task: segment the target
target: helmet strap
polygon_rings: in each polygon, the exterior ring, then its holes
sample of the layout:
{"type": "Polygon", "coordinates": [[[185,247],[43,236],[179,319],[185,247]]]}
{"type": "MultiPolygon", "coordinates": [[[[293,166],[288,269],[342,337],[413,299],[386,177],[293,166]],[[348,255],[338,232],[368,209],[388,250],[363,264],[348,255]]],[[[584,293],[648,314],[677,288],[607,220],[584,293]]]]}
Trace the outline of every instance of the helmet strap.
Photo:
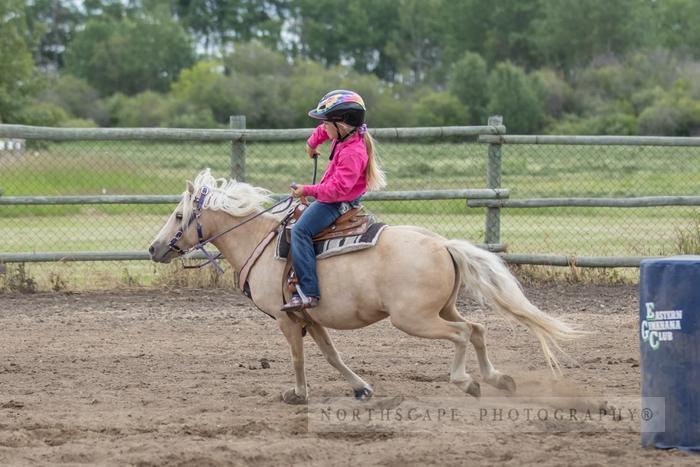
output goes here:
{"type": "Polygon", "coordinates": [[[329,158],[329,160],[333,160],[335,154],[335,150],[337,146],[337,143],[344,141],[358,130],[358,127],[353,128],[349,133],[341,137],[341,132],[340,128],[335,121],[331,121],[336,129],[337,134],[336,143],[333,144],[329,158]]]}
{"type": "Polygon", "coordinates": [[[337,122],[333,121],[333,124],[336,129],[338,137],[337,139],[340,143],[344,141],[353,134],[357,131],[357,127],[355,127],[349,132],[344,136],[341,136],[341,130],[339,126],[338,127],[337,122]]]}

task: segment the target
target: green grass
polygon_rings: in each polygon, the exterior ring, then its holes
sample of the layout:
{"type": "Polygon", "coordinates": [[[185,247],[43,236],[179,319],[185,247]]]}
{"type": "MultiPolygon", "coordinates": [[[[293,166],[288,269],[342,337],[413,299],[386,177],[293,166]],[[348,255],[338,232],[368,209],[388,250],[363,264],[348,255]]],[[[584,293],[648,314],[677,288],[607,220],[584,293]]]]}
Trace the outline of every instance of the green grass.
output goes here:
{"type": "MultiPolygon", "coordinates": [[[[24,157],[18,160],[0,159],[0,184],[6,196],[19,195],[119,194],[171,194],[181,192],[186,179],[191,179],[202,167],[210,167],[217,176],[229,176],[230,145],[226,143],[151,143],[123,141],[89,142],[56,143],[29,149],[24,157]]],[[[645,194],[689,194],[700,187],[697,175],[700,170],[700,148],[656,148],[584,146],[513,146],[503,147],[503,185],[519,196],[576,196],[617,194],[629,196],[645,194]]],[[[380,145],[379,154],[388,173],[390,190],[483,187],[485,183],[486,145],[476,144],[436,143],[432,144],[389,143],[380,145]]],[[[303,143],[248,144],[247,149],[246,169],[249,181],[275,191],[284,191],[291,180],[303,183],[310,182],[312,165],[303,152],[303,143]]],[[[321,173],[327,161],[322,157],[319,164],[321,173]]]]}
{"type": "MultiPolygon", "coordinates": [[[[535,210],[506,210],[502,218],[502,241],[507,243],[511,252],[592,255],[655,255],[677,253],[683,232],[693,230],[693,216],[686,215],[686,208],[667,208],[662,215],[654,216],[646,210],[639,208],[639,215],[629,216],[629,210],[617,209],[588,208],[581,213],[575,212],[565,214],[554,212],[533,214],[526,212],[535,210]]],[[[85,208],[85,212],[73,215],[6,218],[0,224],[0,238],[4,238],[2,252],[93,251],[118,250],[146,250],[169,213],[154,213],[104,214],[85,208]]],[[[454,202],[436,202],[434,212],[427,212],[424,204],[412,211],[409,205],[401,208],[402,203],[393,204],[391,209],[381,209],[388,202],[366,204],[382,221],[395,225],[402,224],[421,225],[450,238],[465,238],[477,243],[483,242],[484,228],[483,209],[458,208],[454,202]]]]}
{"type": "MultiPolygon", "coordinates": [[[[11,159],[0,155],[0,191],[6,196],[132,194],[179,194],[202,168],[211,167],[215,176],[229,177],[231,146],[227,143],[150,143],[135,141],[82,142],[31,144],[23,158],[11,159]]],[[[512,199],[535,197],[589,197],[671,195],[697,195],[700,191],[700,148],[504,145],[502,186],[510,189],[512,199]]],[[[631,209],[561,208],[502,210],[502,240],[514,252],[596,255],[670,254],[682,247],[679,239],[700,215],[698,208],[688,207],[631,209]]],[[[136,250],[146,248],[174,206],[69,205],[65,206],[0,206],[0,235],[3,252],[136,250]]],[[[436,142],[432,143],[381,143],[378,150],[389,180],[388,190],[408,190],[484,188],[488,146],[466,142],[436,142]]],[[[444,201],[366,202],[367,206],[387,223],[421,225],[447,236],[484,242],[484,208],[467,208],[463,200],[444,201]]],[[[303,142],[252,144],[246,146],[246,180],[277,193],[286,192],[290,182],[309,183],[313,167],[303,150],[303,142]]],[[[319,178],[328,161],[320,157],[319,178]]]]}
{"type": "Polygon", "coordinates": [[[88,208],[84,212],[73,215],[55,216],[48,217],[38,216],[4,219],[0,226],[0,238],[6,239],[3,243],[3,252],[95,251],[146,250],[150,242],[155,236],[168,215],[136,214],[118,214],[110,215],[93,212],[88,208]]]}

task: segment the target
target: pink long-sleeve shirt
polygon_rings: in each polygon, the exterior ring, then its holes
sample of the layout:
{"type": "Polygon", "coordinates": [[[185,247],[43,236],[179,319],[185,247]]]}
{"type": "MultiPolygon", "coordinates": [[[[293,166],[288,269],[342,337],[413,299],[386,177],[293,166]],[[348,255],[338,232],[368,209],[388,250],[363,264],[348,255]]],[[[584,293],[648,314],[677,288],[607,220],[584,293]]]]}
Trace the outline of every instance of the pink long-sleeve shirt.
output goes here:
{"type": "MultiPolygon", "coordinates": [[[[306,196],[312,196],[322,202],[339,202],[355,200],[366,192],[367,185],[366,176],[366,169],[368,161],[368,154],[363,140],[363,136],[356,132],[342,142],[335,139],[332,143],[334,149],[333,158],[328,165],[320,182],[314,185],[304,185],[302,193],[306,196]]],[[[314,131],[307,141],[308,145],[314,149],[324,142],[330,139],[322,123],[314,131]]]]}

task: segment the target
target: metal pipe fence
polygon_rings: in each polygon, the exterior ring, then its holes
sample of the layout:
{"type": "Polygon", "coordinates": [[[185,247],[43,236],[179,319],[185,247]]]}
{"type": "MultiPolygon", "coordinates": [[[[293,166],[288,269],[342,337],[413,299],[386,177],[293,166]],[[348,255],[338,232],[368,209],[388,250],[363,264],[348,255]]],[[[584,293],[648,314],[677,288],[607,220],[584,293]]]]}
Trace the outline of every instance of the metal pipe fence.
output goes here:
{"type": "MultiPolygon", "coordinates": [[[[0,235],[9,239],[0,250],[0,262],[13,262],[147,259],[146,247],[178,200],[186,180],[191,179],[204,167],[211,167],[215,177],[230,177],[264,187],[282,197],[291,181],[305,182],[311,175],[311,166],[302,147],[313,129],[267,130],[245,129],[245,117],[231,117],[231,130],[153,129],[71,129],[0,125],[0,137],[22,138],[28,142],[25,156],[18,160],[0,159],[0,185],[6,191],[0,198],[0,235]]],[[[391,179],[388,191],[366,194],[364,204],[386,222],[424,225],[449,237],[471,238],[481,244],[483,220],[478,222],[479,213],[467,208],[465,199],[500,199],[508,196],[508,189],[484,188],[483,170],[468,170],[469,166],[485,166],[485,147],[475,141],[479,135],[496,135],[505,131],[503,126],[374,129],[370,132],[379,142],[379,155],[391,179]]],[[[504,249],[500,244],[483,245],[495,252],[504,249]]]]}
{"type": "MultiPolygon", "coordinates": [[[[504,259],[516,263],[602,267],[637,267],[641,258],[689,252],[700,233],[700,138],[507,135],[501,119],[492,117],[486,126],[422,128],[371,129],[379,144],[378,153],[389,179],[388,191],[366,194],[365,205],[387,223],[421,225],[450,238],[465,238],[497,252],[507,248],[504,259]]],[[[207,166],[218,177],[230,176],[266,188],[282,196],[291,181],[302,183],[311,178],[311,166],[302,146],[312,129],[268,130],[246,129],[244,117],[232,117],[230,130],[167,129],[71,129],[0,125],[0,139],[22,141],[22,151],[0,154],[0,262],[124,260],[147,259],[146,247],[178,200],[186,182],[207,166]]]]}
{"type": "Polygon", "coordinates": [[[641,260],[647,257],[700,253],[700,175],[700,137],[523,135],[503,135],[482,135],[477,139],[483,143],[503,145],[503,183],[511,188],[511,196],[504,200],[468,200],[468,206],[476,208],[500,208],[504,210],[501,234],[507,241],[509,253],[504,256],[510,263],[594,267],[638,267],[641,260]],[[517,245],[508,239],[518,238],[517,245]],[[544,255],[544,251],[560,253],[544,255]]]}

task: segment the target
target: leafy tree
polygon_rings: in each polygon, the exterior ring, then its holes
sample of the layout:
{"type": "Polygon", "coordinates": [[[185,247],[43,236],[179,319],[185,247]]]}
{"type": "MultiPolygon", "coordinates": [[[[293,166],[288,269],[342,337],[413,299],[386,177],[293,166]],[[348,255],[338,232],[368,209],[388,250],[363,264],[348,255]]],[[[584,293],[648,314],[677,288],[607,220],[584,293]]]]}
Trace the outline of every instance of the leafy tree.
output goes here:
{"type": "Polygon", "coordinates": [[[464,124],[468,124],[470,116],[469,108],[462,103],[454,96],[448,92],[424,91],[414,106],[413,113],[416,117],[415,123],[419,126],[440,126],[464,124]]]}
{"type": "Polygon", "coordinates": [[[250,123],[249,127],[262,128],[285,128],[293,118],[292,111],[286,104],[289,91],[289,84],[285,80],[280,80],[278,76],[270,75],[257,76],[236,74],[231,77],[231,81],[235,86],[235,93],[240,98],[241,104],[239,112],[245,115],[250,123]]]}
{"type": "Polygon", "coordinates": [[[28,41],[29,33],[26,25],[25,12],[23,2],[16,0],[7,0],[0,3],[0,54],[0,62],[2,66],[0,70],[0,122],[22,123],[19,119],[21,110],[28,103],[30,98],[36,91],[37,82],[33,77],[34,67],[30,51],[31,45],[28,41]]]}
{"type": "Polygon", "coordinates": [[[110,121],[106,110],[103,104],[99,99],[99,93],[84,80],[69,74],[65,74],[56,77],[50,82],[46,89],[39,97],[41,101],[54,104],[62,108],[70,115],[85,120],[91,120],[102,125],[107,125],[110,121]]]}
{"type": "Polygon", "coordinates": [[[491,72],[487,89],[489,98],[489,114],[498,114],[503,116],[504,122],[510,133],[528,133],[538,130],[543,122],[542,103],[539,99],[533,82],[522,69],[508,62],[504,62],[497,65],[491,72]]]}
{"type": "Polygon", "coordinates": [[[449,86],[448,88],[451,93],[458,98],[461,103],[469,107],[469,121],[472,124],[482,124],[486,122],[487,115],[486,108],[488,103],[487,90],[488,72],[486,62],[479,54],[472,52],[466,52],[460,60],[453,64],[448,79],[449,86]]]}
{"type": "Polygon", "coordinates": [[[532,73],[532,76],[535,81],[538,98],[542,103],[544,112],[547,117],[554,118],[561,118],[564,114],[573,112],[575,108],[573,96],[573,90],[569,84],[559,74],[552,70],[543,68],[532,73]]]}
{"type": "Polygon", "coordinates": [[[66,53],[67,68],[75,75],[85,79],[105,96],[120,91],[130,96],[146,90],[167,91],[171,82],[176,79],[181,69],[188,67],[194,62],[193,53],[189,40],[181,27],[171,20],[160,18],[125,18],[121,20],[114,20],[104,17],[87,22],[85,29],[76,34],[66,53]]]}
{"type": "Polygon", "coordinates": [[[281,29],[287,15],[289,1],[282,0],[175,0],[175,11],[185,28],[192,32],[198,41],[209,51],[218,50],[218,55],[223,56],[230,45],[237,41],[245,42],[256,39],[273,48],[277,46],[281,39],[281,29]]]}
{"type": "Polygon", "coordinates": [[[539,61],[536,45],[533,40],[532,27],[533,20],[542,14],[541,0],[531,0],[527,1],[513,0],[494,2],[490,0],[462,0],[457,2],[446,2],[442,9],[443,19],[442,23],[446,31],[444,38],[444,61],[448,64],[460,59],[466,50],[480,54],[491,67],[501,61],[507,60],[527,68],[534,67],[539,61]]]}
{"type": "Polygon", "coordinates": [[[247,118],[247,126],[252,127],[277,128],[288,126],[293,117],[289,104],[290,76],[293,67],[287,63],[283,55],[269,50],[256,43],[237,44],[234,52],[225,57],[223,61],[202,61],[191,68],[183,71],[178,81],[173,84],[173,94],[179,102],[187,102],[196,109],[209,110],[218,123],[227,124],[231,114],[244,114],[247,118]],[[224,68],[229,70],[228,74],[224,74],[224,68]],[[223,62],[229,65],[224,67],[223,62]]]}
{"type": "Polygon", "coordinates": [[[436,64],[440,63],[442,39],[441,17],[439,13],[445,2],[441,0],[402,0],[398,15],[399,20],[398,37],[394,39],[395,50],[400,52],[392,58],[396,61],[404,83],[415,84],[424,82],[430,75],[436,64]]]}
{"type": "Polygon", "coordinates": [[[643,134],[685,136],[696,136],[700,131],[700,88],[696,87],[693,82],[681,77],[674,84],[667,92],[656,88],[655,93],[656,99],[642,111],[639,117],[639,124],[640,130],[643,134]]]}
{"type": "Polygon", "coordinates": [[[398,98],[398,86],[385,83],[378,79],[375,75],[358,73],[341,66],[326,68],[318,63],[307,60],[303,60],[296,63],[289,81],[288,99],[284,107],[289,109],[291,117],[290,125],[296,127],[307,127],[318,123],[311,119],[307,115],[308,110],[314,107],[322,96],[328,91],[341,88],[354,90],[362,96],[368,109],[366,115],[368,126],[404,126],[414,121],[410,107],[411,101],[403,100],[398,98]]]}
{"type": "Polygon", "coordinates": [[[86,17],[90,19],[97,18],[108,18],[114,20],[120,20],[127,16],[131,2],[127,3],[121,0],[83,0],[83,7],[86,17]]]}
{"type": "Polygon", "coordinates": [[[653,17],[656,21],[657,43],[672,50],[676,50],[682,53],[687,54],[696,58],[700,58],[700,51],[697,46],[700,42],[700,4],[695,0],[666,0],[653,3],[654,9],[653,17]]]}
{"type": "Polygon", "coordinates": [[[54,104],[46,102],[30,103],[23,107],[18,113],[17,118],[18,122],[29,125],[44,126],[61,126],[71,119],[64,109],[54,104]]]}
{"type": "Polygon", "coordinates": [[[637,114],[659,96],[643,91],[658,88],[670,88],[678,78],[679,63],[664,53],[658,52],[649,53],[633,53],[621,60],[614,58],[599,60],[580,70],[572,81],[574,100],[573,110],[584,116],[619,112],[637,114]]]}
{"type": "Polygon", "coordinates": [[[77,28],[82,24],[83,18],[81,13],[75,3],[58,0],[32,0],[27,3],[27,21],[30,33],[39,39],[35,56],[35,61],[38,66],[44,68],[61,69],[64,65],[63,55],[77,28]]]}
{"type": "Polygon", "coordinates": [[[411,101],[400,99],[393,93],[393,86],[383,90],[375,104],[369,107],[367,117],[368,125],[379,127],[408,127],[416,125],[416,117],[410,105],[411,101]]]}
{"type": "MultiPolygon", "coordinates": [[[[231,114],[244,114],[247,118],[247,126],[253,127],[278,128],[288,126],[296,118],[289,104],[291,84],[289,76],[293,74],[293,68],[281,53],[272,51],[263,47],[258,42],[236,45],[234,52],[224,57],[223,61],[203,61],[182,72],[179,80],[173,84],[173,95],[181,102],[188,102],[198,109],[209,109],[217,122],[227,124],[231,114]],[[228,69],[228,74],[224,74],[224,69],[228,69]]],[[[321,68],[322,73],[327,72],[321,68]]]]}
{"type": "Polygon", "coordinates": [[[128,127],[155,127],[164,126],[167,121],[171,118],[173,103],[169,97],[152,91],[144,91],[143,93],[130,97],[117,94],[109,101],[108,106],[111,107],[112,115],[117,126],[128,127]]]}
{"type": "Polygon", "coordinates": [[[394,0],[357,0],[339,5],[335,0],[295,0],[293,9],[296,13],[296,20],[292,22],[293,31],[298,38],[290,47],[292,54],[319,61],[328,66],[348,63],[358,72],[373,72],[384,79],[393,79],[397,70],[390,43],[392,38],[392,32],[398,27],[397,18],[401,3],[394,0]]]}
{"type": "Polygon", "coordinates": [[[254,76],[271,75],[284,76],[288,76],[291,70],[292,66],[287,59],[282,53],[271,50],[258,41],[253,41],[245,43],[237,43],[233,51],[225,56],[223,60],[226,70],[254,76]]]}
{"type": "Polygon", "coordinates": [[[527,69],[536,67],[541,61],[533,39],[532,22],[541,16],[543,7],[540,0],[520,1],[511,1],[489,2],[491,18],[490,27],[483,39],[484,45],[484,56],[490,64],[508,60],[527,69]]]}
{"type": "Polygon", "coordinates": [[[341,4],[331,0],[56,0],[0,1],[0,60],[0,117],[3,121],[87,125],[93,120],[103,125],[118,123],[187,126],[226,126],[230,114],[247,114],[249,127],[297,127],[315,124],[305,114],[328,89],[349,88],[362,93],[368,106],[368,123],[374,126],[393,126],[483,123],[489,113],[502,113],[511,132],[548,131],[595,133],[607,132],[687,135],[699,131],[700,82],[697,78],[700,36],[700,5],[697,0],[457,0],[355,0],[341,4]],[[194,64],[195,45],[217,59],[194,64]]]}
{"type": "Polygon", "coordinates": [[[647,43],[652,37],[649,33],[651,26],[651,2],[643,0],[542,0],[541,16],[532,21],[533,40],[547,64],[569,71],[585,65],[595,57],[603,55],[622,55],[647,43]]]}
{"type": "Polygon", "coordinates": [[[641,113],[638,120],[641,133],[647,135],[677,135],[681,125],[682,115],[681,111],[671,102],[667,101],[662,101],[645,108],[641,113]]]}
{"type": "Polygon", "coordinates": [[[186,102],[175,102],[171,108],[168,119],[166,121],[166,126],[177,128],[220,128],[225,126],[215,120],[214,116],[210,109],[199,108],[186,102]]]}
{"type": "Polygon", "coordinates": [[[242,98],[238,92],[235,80],[223,74],[223,63],[216,61],[200,61],[192,67],[182,71],[179,78],[172,86],[172,95],[179,103],[186,103],[193,108],[195,113],[206,110],[211,114],[214,120],[222,124],[227,123],[230,115],[240,113],[242,108],[242,98]]]}
{"type": "Polygon", "coordinates": [[[307,114],[308,110],[314,107],[320,98],[327,92],[334,88],[341,88],[338,77],[334,76],[335,67],[330,69],[317,62],[305,59],[296,61],[292,72],[289,78],[289,93],[285,106],[289,111],[291,116],[289,127],[310,127],[315,123],[307,114]]]}
{"type": "Polygon", "coordinates": [[[561,120],[556,122],[548,129],[548,133],[559,134],[586,135],[635,135],[639,133],[639,129],[637,119],[632,115],[624,113],[612,113],[608,114],[588,117],[580,117],[572,115],[567,116],[561,120]]]}

